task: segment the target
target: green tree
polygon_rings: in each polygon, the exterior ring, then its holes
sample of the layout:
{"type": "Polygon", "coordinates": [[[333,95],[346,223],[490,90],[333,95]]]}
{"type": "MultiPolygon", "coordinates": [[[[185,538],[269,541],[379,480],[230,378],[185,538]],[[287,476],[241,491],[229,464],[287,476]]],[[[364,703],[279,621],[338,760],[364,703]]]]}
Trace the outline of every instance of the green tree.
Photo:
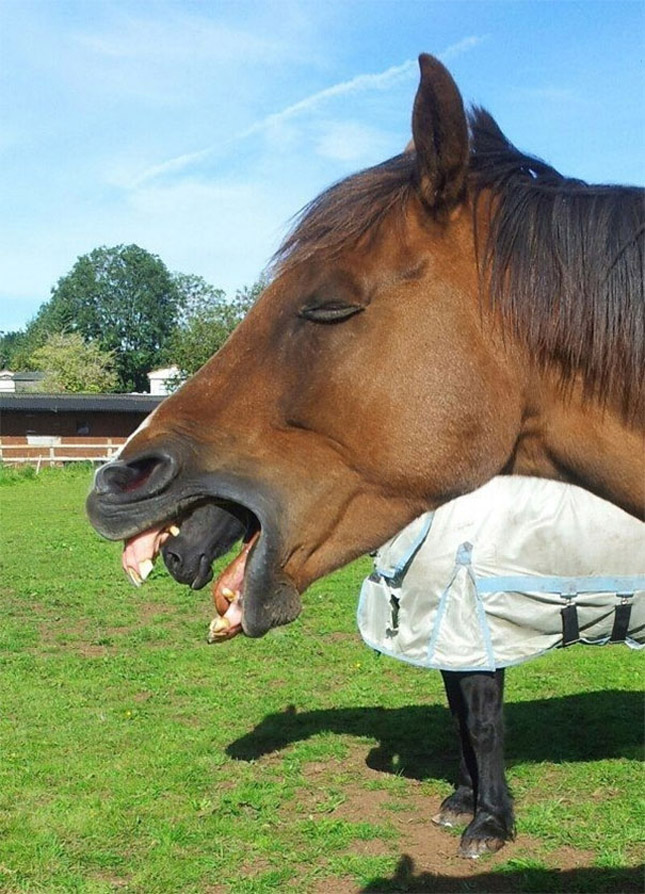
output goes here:
{"type": "Polygon", "coordinates": [[[28,365],[29,357],[35,346],[28,343],[25,331],[17,330],[18,331],[0,332],[0,368],[18,371],[29,368],[28,365]]]}
{"type": "Polygon", "coordinates": [[[182,380],[193,374],[215,353],[219,350],[233,330],[244,317],[266,285],[265,279],[260,279],[250,288],[246,287],[237,291],[235,297],[229,301],[224,291],[214,287],[198,276],[175,274],[175,282],[183,297],[181,317],[169,345],[169,357],[180,368],[182,380]]]}
{"type": "Polygon", "coordinates": [[[85,343],[79,333],[55,333],[49,336],[45,344],[35,350],[31,358],[31,362],[34,368],[43,370],[47,374],[41,385],[41,390],[48,392],[74,392],[97,393],[114,391],[118,384],[118,377],[113,367],[115,353],[102,351],[96,343],[85,343]]]}
{"type": "Polygon", "coordinates": [[[167,346],[180,314],[182,297],[172,276],[160,259],[136,245],[121,245],[110,248],[100,247],[79,258],[70,272],[59,280],[53,289],[50,301],[43,305],[35,318],[27,328],[26,335],[42,345],[51,333],[78,333],[86,342],[97,343],[104,351],[113,351],[120,390],[148,390],[147,372],[166,361],[167,346]]]}

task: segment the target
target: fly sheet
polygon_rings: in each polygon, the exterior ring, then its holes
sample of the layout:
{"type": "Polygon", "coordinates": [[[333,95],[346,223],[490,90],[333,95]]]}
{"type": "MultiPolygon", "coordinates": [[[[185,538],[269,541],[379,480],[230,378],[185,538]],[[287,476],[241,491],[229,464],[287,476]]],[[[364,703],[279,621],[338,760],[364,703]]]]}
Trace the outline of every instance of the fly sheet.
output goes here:
{"type": "Polygon", "coordinates": [[[524,662],[550,649],[578,642],[596,644],[622,641],[635,648],[645,642],[645,525],[612,505],[579,488],[552,481],[515,476],[495,478],[481,488],[419,517],[377,551],[373,573],[363,582],[358,611],[358,627],[365,642],[378,651],[419,666],[456,671],[492,670],[524,662]]]}

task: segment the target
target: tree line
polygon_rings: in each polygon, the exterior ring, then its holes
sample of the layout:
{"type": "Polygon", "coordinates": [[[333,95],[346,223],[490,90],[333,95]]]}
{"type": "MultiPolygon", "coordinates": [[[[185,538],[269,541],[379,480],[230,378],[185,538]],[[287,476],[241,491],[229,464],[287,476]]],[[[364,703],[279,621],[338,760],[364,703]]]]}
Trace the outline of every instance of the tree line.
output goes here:
{"type": "Polygon", "coordinates": [[[267,283],[261,278],[253,286],[240,289],[232,298],[197,275],[170,272],[160,258],[134,244],[98,248],[78,258],[72,269],[52,288],[51,295],[24,329],[0,334],[0,367],[14,371],[40,370],[46,373],[41,388],[47,391],[106,392],[148,391],[147,373],[156,368],[173,365],[180,369],[179,379],[189,377],[218,350],[235,327],[244,317],[267,283]]]}

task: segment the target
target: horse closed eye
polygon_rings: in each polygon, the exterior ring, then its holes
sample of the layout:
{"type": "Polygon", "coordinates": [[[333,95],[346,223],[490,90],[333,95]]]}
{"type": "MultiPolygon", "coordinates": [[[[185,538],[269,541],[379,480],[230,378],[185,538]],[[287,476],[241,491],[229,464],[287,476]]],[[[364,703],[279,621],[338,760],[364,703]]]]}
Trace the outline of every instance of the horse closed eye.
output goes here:
{"type": "Polygon", "coordinates": [[[300,310],[299,316],[308,320],[321,323],[333,323],[340,322],[364,310],[364,306],[355,304],[347,304],[336,302],[329,302],[324,304],[307,305],[300,310]]]}

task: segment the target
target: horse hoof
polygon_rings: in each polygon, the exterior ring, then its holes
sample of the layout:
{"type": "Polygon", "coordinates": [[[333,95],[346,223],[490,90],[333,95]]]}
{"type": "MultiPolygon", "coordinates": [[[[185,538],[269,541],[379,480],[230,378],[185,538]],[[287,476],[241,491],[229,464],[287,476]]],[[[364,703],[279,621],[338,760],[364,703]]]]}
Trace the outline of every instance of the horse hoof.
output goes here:
{"type": "Polygon", "coordinates": [[[473,812],[461,811],[450,809],[443,809],[431,818],[432,822],[439,826],[451,828],[468,824],[473,818],[473,812]]]}
{"type": "Polygon", "coordinates": [[[469,859],[476,859],[483,855],[495,853],[501,849],[505,844],[505,840],[498,838],[469,838],[461,841],[458,851],[459,856],[469,859]]]}
{"type": "Polygon", "coordinates": [[[438,814],[432,817],[432,822],[437,825],[449,828],[459,826],[468,825],[474,818],[474,797],[473,790],[464,786],[459,786],[453,793],[441,802],[438,814]]]}

